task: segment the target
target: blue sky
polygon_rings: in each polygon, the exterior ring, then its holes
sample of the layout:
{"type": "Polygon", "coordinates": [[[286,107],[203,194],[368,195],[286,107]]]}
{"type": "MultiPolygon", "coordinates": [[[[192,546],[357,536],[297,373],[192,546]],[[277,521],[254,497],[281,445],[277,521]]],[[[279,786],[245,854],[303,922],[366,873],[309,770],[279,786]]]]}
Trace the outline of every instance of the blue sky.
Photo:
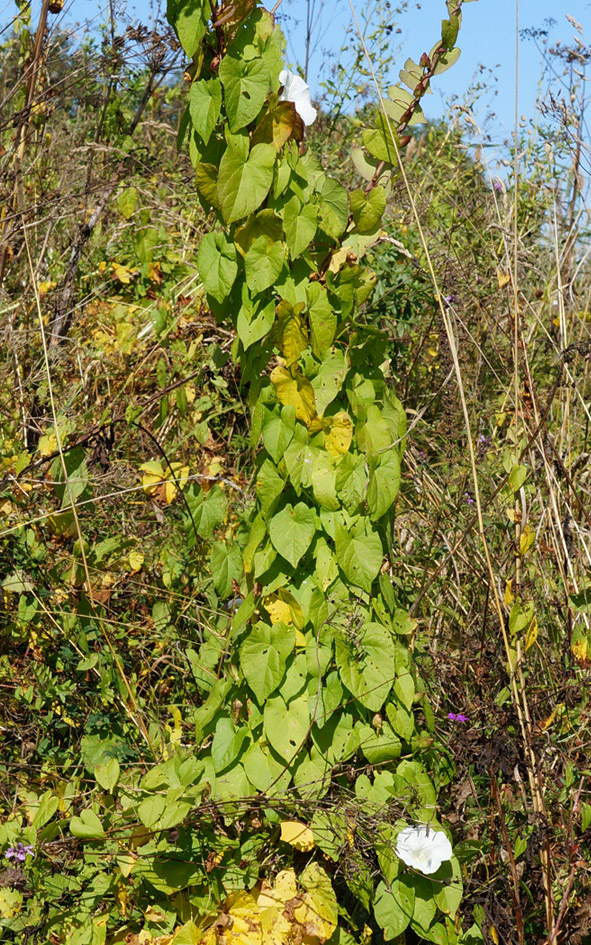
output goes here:
{"type": "MultiPolygon", "coordinates": [[[[494,141],[500,143],[512,133],[515,109],[515,61],[516,5],[519,1],[519,29],[544,28],[552,18],[556,23],[549,28],[549,43],[560,39],[563,45],[571,43],[577,31],[564,14],[570,14],[583,27],[585,43],[591,43],[591,0],[478,0],[465,3],[462,27],[458,41],[462,54],[457,64],[433,83],[433,94],[423,101],[427,117],[436,118],[444,114],[448,99],[455,94],[461,102],[474,82],[486,83],[490,90],[477,100],[474,114],[479,127],[484,125],[494,141]],[[486,121],[492,111],[495,117],[486,121]]],[[[438,38],[440,19],[447,14],[444,0],[407,0],[406,9],[397,16],[393,13],[398,0],[390,0],[392,21],[391,48],[396,61],[389,75],[383,77],[384,86],[398,79],[398,71],[408,56],[418,60],[423,51],[428,51],[438,38]]],[[[314,51],[310,61],[309,78],[313,96],[319,97],[323,94],[322,81],[329,76],[331,67],[347,39],[347,29],[351,22],[350,0],[310,0],[320,12],[314,36],[314,51]]],[[[519,114],[532,119],[541,76],[541,53],[532,40],[521,39],[519,43],[519,114]]],[[[305,56],[305,19],[307,0],[282,0],[280,12],[288,42],[287,56],[291,65],[303,64],[305,56]]],[[[109,7],[107,0],[66,0],[64,15],[68,22],[92,19],[96,25],[109,7]]],[[[164,16],[165,0],[112,0],[126,16],[149,23],[156,13],[164,16]]],[[[363,18],[364,8],[374,9],[381,3],[384,8],[387,0],[352,0],[359,19],[363,18]]],[[[14,4],[0,0],[0,23],[13,13],[14,4]]],[[[553,80],[553,91],[559,91],[560,81],[558,74],[553,80]]],[[[267,0],[267,6],[271,7],[276,0],[267,0]]],[[[34,0],[33,8],[38,10],[38,0],[34,0]]]]}

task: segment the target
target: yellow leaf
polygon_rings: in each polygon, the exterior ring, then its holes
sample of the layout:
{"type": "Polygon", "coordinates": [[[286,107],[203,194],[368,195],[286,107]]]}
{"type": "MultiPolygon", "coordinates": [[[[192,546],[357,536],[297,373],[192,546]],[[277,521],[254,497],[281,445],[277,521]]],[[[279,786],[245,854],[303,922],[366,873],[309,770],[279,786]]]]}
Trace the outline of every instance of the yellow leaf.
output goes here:
{"type": "Polygon", "coordinates": [[[165,489],[165,495],[166,501],[169,505],[173,501],[176,494],[178,490],[174,482],[167,479],[165,489]]]}
{"type": "Polygon", "coordinates": [[[284,405],[291,405],[295,407],[296,417],[308,425],[316,414],[315,395],[311,384],[303,375],[296,373],[294,377],[283,365],[274,368],[270,376],[271,381],[274,385],[276,394],[280,402],[284,405]]]}
{"type": "Polygon", "coordinates": [[[282,622],[288,625],[293,624],[300,629],[303,627],[304,623],[303,613],[301,607],[291,593],[282,588],[277,591],[266,596],[263,600],[263,605],[269,614],[271,619],[272,624],[282,622]]]}
{"type": "Polygon", "coordinates": [[[311,850],[315,847],[315,840],[311,829],[305,825],[295,820],[281,822],[281,840],[298,850],[302,852],[307,852],[311,850]]]}
{"type": "Polygon", "coordinates": [[[585,663],[588,658],[588,637],[582,637],[577,640],[573,640],[571,648],[574,655],[578,663],[585,663]]]}
{"type": "Polygon", "coordinates": [[[494,925],[489,926],[489,933],[491,938],[492,938],[494,945],[499,945],[499,941],[498,936],[496,929],[494,925]]]}
{"type": "Polygon", "coordinates": [[[549,728],[551,724],[555,721],[557,715],[561,714],[564,707],[564,703],[559,703],[555,708],[549,717],[544,720],[537,721],[537,728],[539,731],[543,731],[549,728]]]}
{"type": "Polygon", "coordinates": [[[299,305],[294,306],[284,301],[277,306],[278,318],[273,329],[271,337],[274,344],[278,348],[288,367],[298,359],[302,351],[308,347],[308,332],[306,323],[301,313],[303,306],[299,305]]]}
{"type": "Polygon", "coordinates": [[[44,298],[48,293],[50,291],[56,287],[56,282],[51,281],[38,282],[38,293],[40,298],[44,298]]]}
{"type": "Polygon", "coordinates": [[[322,943],[330,938],[337,926],[338,916],[336,897],[329,878],[323,869],[313,862],[303,873],[301,879],[302,884],[306,886],[306,892],[302,898],[302,904],[293,910],[294,917],[301,926],[306,939],[315,939],[322,943]]]}
{"type": "Polygon", "coordinates": [[[503,599],[505,604],[509,609],[514,602],[515,598],[512,589],[512,578],[506,581],[504,594],[503,599]]]}
{"type": "Polygon", "coordinates": [[[344,246],[332,253],[329,266],[329,271],[333,273],[338,273],[340,269],[344,266],[347,261],[348,256],[351,252],[351,247],[344,246]]]}
{"type": "Polygon", "coordinates": [[[120,265],[116,262],[111,262],[111,266],[113,271],[113,277],[123,284],[130,284],[132,277],[136,274],[137,270],[132,269],[129,267],[120,265]]]}
{"type": "Polygon", "coordinates": [[[140,570],[144,562],[145,558],[143,554],[136,551],[131,551],[128,556],[128,561],[129,567],[132,572],[136,572],[140,570]]]}
{"type": "Polygon", "coordinates": [[[307,646],[307,640],[305,636],[300,629],[296,628],[295,631],[295,647],[303,647],[307,646]]]}
{"type": "Polygon", "coordinates": [[[292,925],[284,911],[286,903],[296,897],[298,892],[294,870],[290,869],[279,872],[272,887],[266,880],[262,880],[260,892],[257,899],[257,905],[260,911],[263,940],[263,945],[283,945],[290,940],[292,925]]]}
{"type": "Polygon", "coordinates": [[[328,452],[336,456],[342,455],[348,451],[352,440],[353,430],[352,420],[346,411],[339,411],[334,417],[330,418],[330,431],[325,436],[325,446],[328,452]]]}
{"type": "Polygon", "coordinates": [[[503,288],[509,283],[511,278],[509,273],[505,273],[501,268],[497,268],[497,278],[499,290],[503,288]]]}
{"type": "Polygon", "coordinates": [[[243,891],[239,891],[230,895],[224,905],[224,911],[204,934],[201,941],[202,945],[262,945],[262,932],[259,909],[256,901],[252,895],[243,891]]]}
{"type": "Polygon", "coordinates": [[[38,450],[41,456],[48,456],[57,450],[57,440],[55,434],[50,434],[48,435],[41,436],[38,442],[38,450]]]}
{"type": "Polygon", "coordinates": [[[126,878],[129,876],[138,859],[137,854],[131,852],[126,852],[117,857],[117,864],[122,875],[126,878]]]}
{"type": "Polygon", "coordinates": [[[535,542],[535,533],[530,525],[526,525],[521,534],[519,540],[519,552],[521,556],[525,555],[535,542]]]}
{"type": "Polygon", "coordinates": [[[535,615],[527,631],[525,643],[525,652],[527,653],[529,649],[533,646],[537,639],[539,630],[538,622],[535,615]]]}

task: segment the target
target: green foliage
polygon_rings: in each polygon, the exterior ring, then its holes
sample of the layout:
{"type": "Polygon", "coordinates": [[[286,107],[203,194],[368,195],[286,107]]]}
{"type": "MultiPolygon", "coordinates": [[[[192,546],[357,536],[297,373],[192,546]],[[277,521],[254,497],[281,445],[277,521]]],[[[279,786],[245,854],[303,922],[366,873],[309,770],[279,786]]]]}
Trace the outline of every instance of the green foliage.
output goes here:
{"type": "MultiPolygon", "coordinates": [[[[51,417],[44,373],[34,381],[40,438],[23,440],[20,374],[8,368],[2,434],[3,641],[0,662],[3,799],[0,856],[12,852],[0,883],[0,940],[70,942],[222,942],[231,930],[233,941],[365,943],[396,938],[447,943],[510,939],[507,911],[515,893],[505,851],[506,826],[523,893],[543,886],[535,856],[551,821],[527,807],[528,772],[506,673],[521,672],[541,692],[557,692],[562,657],[553,655],[548,684],[538,652],[551,632],[568,670],[568,700],[588,658],[589,589],[583,580],[564,594],[549,567],[550,594],[539,592],[538,529],[527,524],[515,539],[516,516],[535,507],[540,475],[511,416],[507,391],[494,386],[511,359],[500,305],[499,234],[490,190],[455,127],[415,128],[430,81],[458,59],[459,4],[448,3],[440,40],[418,63],[409,58],[380,110],[320,128],[304,130],[293,103],[278,100],[283,39],[267,13],[250,0],[216,7],[175,0],[168,15],[190,62],[179,136],[194,166],[168,148],[180,94],[174,89],[134,148],[124,132],[143,80],[105,105],[106,139],[125,166],[82,264],[80,282],[97,288],[98,298],[80,305],[67,341],[50,363],[59,415],[51,417]],[[474,409],[488,446],[477,447],[487,501],[484,530],[504,575],[520,568],[523,581],[504,585],[509,652],[500,650],[467,487],[464,434],[448,381],[450,363],[424,255],[398,172],[401,157],[450,306],[458,304],[458,327],[477,342],[461,351],[474,409]],[[406,866],[395,851],[401,828],[414,822],[453,826],[456,855],[431,877],[406,866]],[[577,619],[568,647],[560,638],[554,600],[564,599],[577,619]],[[414,420],[407,447],[406,413],[395,389],[414,420]],[[468,704],[472,725],[453,715],[468,704]],[[493,891],[481,907],[482,884],[493,891]]],[[[581,737],[561,701],[546,711],[541,694],[531,713],[536,758],[554,773],[547,793],[568,816],[564,844],[590,828],[581,737]]],[[[542,252],[544,205],[522,187],[535,258],[542,252]]],[[[52,322],[53,292],[68,253],[50,257],[40,300],[45,321],[52,322]]],[[[28,284],[17,322],[32,344],[23,361],[31,373],[42,352],[28,321],[34,294],[28,284]]],[[[550,864],[560,907],[575,848],[550,864]]],[[[533,317],[529,327],[534,381],[551,373],[550,359],[539,354],[533,317]]],[[[533,897],[524,937],[540,938],[540,907],[533,897]]],[[[573,906],[585,887],[573,882],[573,906]]],[[[65,223],[56,234],[68,249],[65,223]]]]}

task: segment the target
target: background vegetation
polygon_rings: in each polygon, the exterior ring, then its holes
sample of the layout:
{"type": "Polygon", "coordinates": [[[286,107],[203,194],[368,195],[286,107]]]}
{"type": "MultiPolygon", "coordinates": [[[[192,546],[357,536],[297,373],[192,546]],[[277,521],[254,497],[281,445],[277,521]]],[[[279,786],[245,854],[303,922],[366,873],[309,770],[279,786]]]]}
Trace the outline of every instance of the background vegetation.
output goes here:
{"type": "MultiPolygon", "coordinates": [[[[347,330],[384,346],[369,357],[406,410],[408,429],[386,563],[379,586],[408,656],[413,688],[404,718],[359,704],[335,682],[324,708],[330,736],[307,733],[307,768],[285,781],[283,753],[251,748],[240,727],[249,706],[240,609],[248,590],[242,566],[261,480],[246,384],[236,360],[236,331],[208,300],[196,259],[212,217],[197,193],[190,156],[176,137],[187,94],[178,73],[187,65],[175,35],[164,23],[153,31],[113,21],[80,44],[58,29],[36,34],[25,2],[4,32],[0,78],[1,329],[0,394],[0,623],[0,941],[66,943],[267,941],[377,943],[398,934],[383,904],[399,873],[392,842],[396,828],[431,808],[454,842],[455,872],[433,881],[410,876],[417,909],[406,942],[591,942],[589,695],[591,585],[589,471],[590,340],[585,72],[590,57],[585,42],[549,51],[546,66],[558,75],[538,123],[519,129],[502,177],[491,176],[468,102],[440,123],[415,125],[403,154],[404,176],[392,180],[383,221],[366,253],[376,283],[347,330]],[[252,929],[265,897],[299,901],[287,928],[252,929]],[[302,842],[285,828],[292,820],[313,828],[302,842]]],[[[306,148],[327,174],[350,191],[364,184],[352,155],[376,114],[371,104],[349,113],[333,87],[329,106],[306,132],[306,148]]],[[[294,655],[282,655],[281,698],[298,701],[302,676],[313,672],[320,636],[298,649],[312,603],[267,592],[296,640],[294,655]]],[[[336,638],[358,653],[359,594],[327,616],[326,671],[336,638]]]]}

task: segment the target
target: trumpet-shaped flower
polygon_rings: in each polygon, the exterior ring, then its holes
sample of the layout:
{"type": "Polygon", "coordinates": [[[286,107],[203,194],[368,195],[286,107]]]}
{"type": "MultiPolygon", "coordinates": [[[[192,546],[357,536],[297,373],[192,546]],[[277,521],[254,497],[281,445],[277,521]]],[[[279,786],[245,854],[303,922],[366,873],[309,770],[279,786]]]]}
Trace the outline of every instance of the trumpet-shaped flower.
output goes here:
{"type": "Polygon", "coordinates": [[[296,111],[306,126],[311,125],[315,120],[317,116],[317,110],[312,106],[311,101],[309,87],[303,79],[289,70],[283,69],[279,76],[279,80],[284,88],[279,97],[279,101],[288,101],[294,103],[296,111]]]}
{"type": "Polygon", "coordinates": [[[444,861],[450,860],[453,852],[450,841],[442,831],[437,831],[425,825],[404,828],[398,836],[395,851],[396,855],[406,864],[424,874],[432,874],[436,872],[444,861]]]}

